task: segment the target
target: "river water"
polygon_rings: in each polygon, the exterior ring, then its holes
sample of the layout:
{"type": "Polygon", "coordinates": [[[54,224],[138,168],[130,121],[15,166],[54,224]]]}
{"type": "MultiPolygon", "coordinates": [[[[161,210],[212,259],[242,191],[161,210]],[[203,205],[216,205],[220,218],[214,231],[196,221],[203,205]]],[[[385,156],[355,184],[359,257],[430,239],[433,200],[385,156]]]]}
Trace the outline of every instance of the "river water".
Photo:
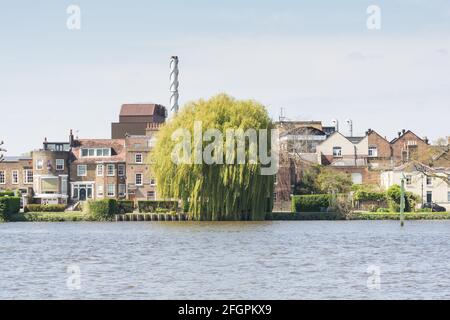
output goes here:
{"type": "Polygon", "coordinates": [[[406,221],[405,227],[401,229],[398,221],[317,221],[216,223],[174,222],[129,222],[107,223],[77,222],[69,223],[0,223],[0,299],[398,299],[450,299],[450,221],[406,221]]]}

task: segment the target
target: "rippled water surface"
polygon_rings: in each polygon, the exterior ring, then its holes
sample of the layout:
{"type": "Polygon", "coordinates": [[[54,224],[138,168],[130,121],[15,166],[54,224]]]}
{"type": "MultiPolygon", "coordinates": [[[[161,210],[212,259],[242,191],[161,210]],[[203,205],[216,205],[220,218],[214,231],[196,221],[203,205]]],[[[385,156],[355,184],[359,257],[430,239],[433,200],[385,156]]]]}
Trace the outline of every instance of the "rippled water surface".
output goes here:
{"type": "Polygon", "coordinates": [[[0,299],[9,299],[251,299],[391,299],[400,298],[415,299],[450,299],[450,221],[408,221],[402,230],[397,221],[298,221],[290,222],[218,223],[168,222],[71,223],[0,223],[0,299]],[[372,285],[368,288],[368,269],[380,271],[380,286],[372,285]],[[76,290],[67,268],[80,271],[80,287],[76,290]]]}

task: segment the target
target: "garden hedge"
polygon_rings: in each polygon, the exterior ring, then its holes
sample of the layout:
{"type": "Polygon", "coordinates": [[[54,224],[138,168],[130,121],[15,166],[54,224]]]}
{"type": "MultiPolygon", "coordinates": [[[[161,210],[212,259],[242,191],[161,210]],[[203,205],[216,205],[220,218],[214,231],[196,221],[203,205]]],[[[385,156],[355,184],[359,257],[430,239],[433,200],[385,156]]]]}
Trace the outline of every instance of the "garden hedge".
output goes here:
{"type": "Polygon", "coordinates": [[[113,215],[118,213],[118,205],[116,199],[104,199],[100,200],[95,201],[93,200],[87,202],[87,210],[88,212],[94,220],[100,220],[98,221],[107,220],[111,220],[113,215]]]}
{"type": "Polygon", "coordinates": [[[65,211],[66,206],[63,204],[29,204],[25,206],[24,211],[27,212],[61,212],[65,211]]]}
{"type": "Polygon", "coordinates": [[[318,212],[325,211],[330,205],[331,195],[327,194],[316,194],[314,195],[294,195],[292,198],[292,212],[318,212]]]}
{"type": "Polygon", "coordinates": [[[8,190],[2,190],[4,191],[0,191],[0,197],[8,196],[10,197],[14,197],[15,195],[14,191],[8,190]]]}
{"type": "Polygon", "coordinates": [[[134,210],[134,202],[129,200],[120,200],[117,202],[118,208],[117,213],[122,214],[128,213],[132,213],[134,210]]]}
{"type": "Polygon", "coordinates": [[[166,209],[170,211],[177,211],[178,207],[178,202],[176,201],[153,200],[152,200],[148,200],[150,201],[138,201],[138,208],[140,213],[144,213],[157,212],[157,209],[166,209]]]}
{"type": "Polygon", "coordinates": [[[0,197],[0,221],[6,221],[9,215],[17,213],[20,211],[20,198],[18,197],[4,196],[6,197],[0,197]]]}

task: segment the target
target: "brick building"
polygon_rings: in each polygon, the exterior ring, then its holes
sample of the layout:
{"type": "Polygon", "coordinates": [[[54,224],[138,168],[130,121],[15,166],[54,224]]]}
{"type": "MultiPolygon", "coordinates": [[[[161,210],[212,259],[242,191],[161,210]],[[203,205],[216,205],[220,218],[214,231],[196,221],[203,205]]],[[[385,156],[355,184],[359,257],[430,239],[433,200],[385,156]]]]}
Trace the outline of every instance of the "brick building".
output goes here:
{"type": "Polygon", "coordinates": [[[70,158],[70,194],[73,201],[95,200],[105,198],[126,199],[126,182],[125,139],[75,139],[71,147],[70,158]]]}
{"type": "Polygon", "coordinates": [[[426,138],[422,139],[414,133],[412,131],[403,129],[401,132],[398,132],[398,136],[390,142],[392,149],[392,155],[395,167],[407,162],[417,157],[422,154],[427,154],[429,151],[429,143],[426,138]]]}
{"type": "Polygon", "coordinates": [[[27,196],[32,196],[33,192],[33,157],[23,156],[21,157],[5,157],[3,161],[0,164],[0,190],[19,190],[22,195],[27,196]]]}
{"type": "Polygon", "coordinates": [[[126,135],[145,135],[148,122],[149,123],[164,123],[167,116],[167,112],[164,106],[157,104],[124,104],[121,108],[119,118],[119,123],[111,123],[111,139],[124,139],[126,135]]]}
{"type": "Polygon", "coordinates": [[[128,198],[131,200],[153,200],[157,199],[156,188],[156,179],[153,177],[149,163],[151,163],[150,154],[156,140],[155,136],[161,125],[161,123],[148,123],[147,126],[145,135],[127,135],[125,139],[126,148],[127,178],[127,182],[128,198]]]}

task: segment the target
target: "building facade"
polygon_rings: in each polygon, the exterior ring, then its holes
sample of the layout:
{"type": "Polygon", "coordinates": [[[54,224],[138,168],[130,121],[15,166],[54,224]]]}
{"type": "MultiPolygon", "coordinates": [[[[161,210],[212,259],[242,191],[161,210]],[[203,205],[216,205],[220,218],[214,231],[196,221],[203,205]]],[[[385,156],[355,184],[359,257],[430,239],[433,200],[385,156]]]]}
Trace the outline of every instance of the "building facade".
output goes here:
{"type": "Polygon", "coordinates": [[[21,157],[5,157],[4,159],[0,164],[0,190],[17,190],[25,197],[31,197],[33,194],[33,157],[23,156],[21,157]]]}
{"type": "Polygon", "coordinates": [[[450,177],[450,168],[440,168],[433,171],[433,175],[426,175],[422,172],[417,171],[413,167],[406,164],[381,173],[381,186],[386,190],[393,185],[400,185],[403,177],[405,180],[405,190],[413,193],[421,198],[421,202],[419,205],[426,203],[435,203],[446,208],[450,212],[450,186],[446,181],[446,177],[450,177]]]}
{"type": "Polygon", "coordinates": [[[156,134],[162,124],[158,123],[148,123],[147,126],[145,135],[128,135],[125,139],[126,148],[127,178],[127,182],[128,198],[131,200],[156,200],[157,198],[156,181],[151,170],[151,155],[150,153],[156,141],[156,134]]]}
{"type": "Polygon", "coordinates": [[[121,108],[119,118],[119,122],[111,124],[111,139],[123,139],[128,135],[146,135],[147,123],[164,123],[167,116],[167,111],[164,106],[157,104],[124,104],[121,108]]]}
{"type": "Polygon", "coordinates": [[[70,153],[70,193],[72,201],[96,200],[106,198],[125,199],[127,194],[126,185],[125,139],[75,139],[72,145],[70,153]]]}

